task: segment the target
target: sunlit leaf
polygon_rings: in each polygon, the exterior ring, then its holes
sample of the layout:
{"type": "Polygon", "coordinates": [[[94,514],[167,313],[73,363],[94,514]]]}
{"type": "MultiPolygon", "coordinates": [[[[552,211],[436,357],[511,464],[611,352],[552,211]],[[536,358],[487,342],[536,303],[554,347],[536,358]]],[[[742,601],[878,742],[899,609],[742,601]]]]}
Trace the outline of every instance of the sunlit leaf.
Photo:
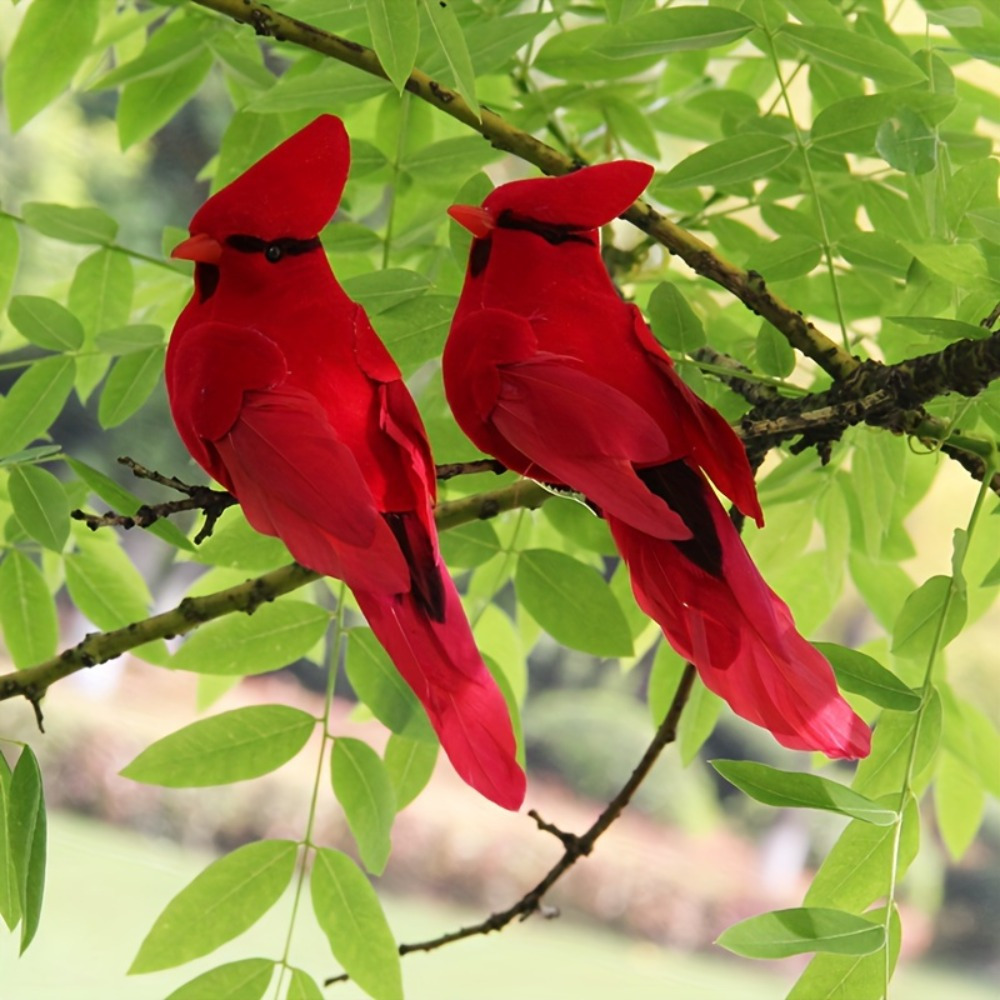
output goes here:
{"type": "Polygon", "coordinates": [[[310,882],[313,906],[318,923],[328,938],[333,955],[355,982],[376,1000],[403,1000],[401,970],[396,945],[376,894],[367,879],[351,859],[341,852],[322,848],[316,851],[310,882]]]}
{"type": "Polygon", "coordinates": [[[339,736],[335,739],[331,759],[331,776],[334,794],[341,805],[365,867],[374,874],[382,874],[391,849],[390,835],[396,812],[395,798],[392,785],[384,764],[376,752],[363,741],[339,736]]]}
{"type": "Polygon", "coordinates": [[[291,881],[298,849],[294,842],[279,840],[265,840],[242,846],[212,863],[168,903],[143,941],[129,970],[130,974],[145,973],[173,967],[210,953],[254,924],[275,904],[291,881]]]}
{"type": "Polygon", "coordinates": [[[867,955],[883,947],[885,937],[884,928],[863,918],[840,910],[814,907],[803,907],[769,912],[743,921],[730,927],[715,942],[730,951],[745,957],[765,959],[782,958],[809,952],[827,952],[844,955],[867,955]]]}
{"type": "Polygon", "coordinates": [[[171,993],[165,1000],[205,1000],[210,997],[214,1000],[260,1000],[265,994],[272,978],[275,963],[270,959],[251,958],[228,963],[205,972],[171,993]]]}
{"type": "Polygon", "coordinates": [[[532,616],[558,641],[598,656],[629,655],[632,650],[631,632],[616,599],[598,572],[564,553],[545,549],[530,549],[519,554],[516,575],[516,587],[519,599],[532,616]]]}
{"type": "Polygon", "coordinates": [[[22,669],[37,664],[55,655],[58,639],[58,622],[54,599],[40,570],[30,558],[16,549],[10,549],[0,564],[0,625],[3,629],[5,645],[16,667],[22,669]]]}
{"type": "Polygon", "coordinates": [[[830,811],[866,821],[878,826],[887,826],[894,822],[897,814],[894,810],[885,808],[844,785],[818,775],[780,770],[766,765],[748,761],[714,760],[710,764],[728,781],[756,800],[780,808],[810,808],[830,811]]]}
{"type": "Polygon", "coordinates": [[[3,76],[4,101],[12,130],[16,131],[64,91],[87,54],[98,26],[99,0],[73,0],[72,4],[61,0],[35,0],[28,8],[7,58],[3,76]]]}
{"type": "Polygon", "coordinates": [[[33,466],[18,466],[11,470],[8,485],[12,505],[21,525],[30,536],[47,548],[57,552],[62,551],[70,531],[68,496],[63,486],[55,476],[43,469],[33,466]]]}
{"type": "Polygon", "coordinates": [[[140,782],[171,787],[197,787],[242,781],[268,773],[283,765],[302,749],[315,727],[316,719],[301,710],[281,705],[258,705],[236,709],[192,723],[152,744],[120,772],[123,776],[140,782]]]}
{"type": "Polygon", "coordinates": [[[79,348],[83,343],[84,335],[82,324],[70,311],[54,300],[39,296],[20,295],[12,297],[8,310],[9,320],[26,339],[43,348],[55,351],[71,351],[79,348]]]}
{"type": "Polygon", "coordinates": [[[101,209],[94,207],[72,207],[59,204],[28,202],[22,206],[22,214],[27,224],[42,234],[65,242],[87,244],[104,244],[112,242],[117,234],[118,223],[101,209]]]}

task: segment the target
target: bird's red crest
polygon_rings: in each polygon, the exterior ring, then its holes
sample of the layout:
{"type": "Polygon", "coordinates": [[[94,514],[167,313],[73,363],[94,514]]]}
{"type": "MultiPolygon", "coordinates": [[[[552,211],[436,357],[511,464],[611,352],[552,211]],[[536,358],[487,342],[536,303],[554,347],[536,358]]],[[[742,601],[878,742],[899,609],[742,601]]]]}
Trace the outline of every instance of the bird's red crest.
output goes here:
{"type": "Polygon", "coordinates": [[[622,160],[587,167],[559,177],[535,178],[507,183],[490,194],[483,203],[496,217],[506,209],[544,223],[595,228],[606,224],[623,213],[639,196],[649,183],[654,173],[653,166],[636,161],[622,160]]]}
{"type": "Polygon", "coordinates": [[[332,217],[339,203],[350,165],[350,148],[348,136],[341,120],[333,115],[321,115],[276,147],[228,185],[209,198],[192,219],[190,233],[206,233],[220,239],[227,235],[244,234],[267,240],[285,237],[308,239],[316,236],[332,217]]]}

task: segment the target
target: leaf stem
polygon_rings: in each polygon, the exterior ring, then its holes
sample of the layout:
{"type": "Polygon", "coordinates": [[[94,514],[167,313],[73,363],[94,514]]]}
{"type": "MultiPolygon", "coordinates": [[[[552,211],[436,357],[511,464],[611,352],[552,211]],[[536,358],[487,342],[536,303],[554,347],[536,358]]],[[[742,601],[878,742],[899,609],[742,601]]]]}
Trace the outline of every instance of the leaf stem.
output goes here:
{"type": "Polygon", "coordinates": [[[321,740],[304,834],[300,843],[302,848],[300,863],[286,938],[273,1000],[279,1000],[286,972],[292,969],[289,959],[294,932],[306,876],[309,870],[311,854],[316,848],[312,839],[328,743],[333,741],[328,728],[335,684],[344,640],[343,613],[346,590],[346,585],[341,581],[337,595],[337,606],[332,627],[333,632],[327,641],[326,668],[327,672],[324,708],[321,720],[321,740]]]}

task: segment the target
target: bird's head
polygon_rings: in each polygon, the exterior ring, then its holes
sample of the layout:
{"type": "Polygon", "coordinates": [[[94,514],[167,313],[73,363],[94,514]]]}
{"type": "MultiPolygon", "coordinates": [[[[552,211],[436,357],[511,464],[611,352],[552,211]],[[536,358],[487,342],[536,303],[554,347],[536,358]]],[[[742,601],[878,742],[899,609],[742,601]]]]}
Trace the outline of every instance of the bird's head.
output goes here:
{"type": "Polygon", "coordinates": [[[654,172],[653,166],[635,161],[622,160],[586,167],[558,177],[543,177],[510,182],[495,189],[480,206],[454,205],[448,211],[453,219],[472,233],[477,240],[488,240],[498,231],[530,231],[555,246],[568,242],[585,242],[596,246],[596,229],[622,214],[638,197],[648,184],[654,172]]]}
{"type": "Polygon", "coordinates": [[[190,237],[174,248],[170,256],[196,262],[196,278],[202,299],[209,297],[218,283],[221,270],[241,275],[245,284],[258,283],[270,276],[269,267],[321,250],[319,233],[336,212],[349,170],[351,148],[342,121],[331,115],[322,115],[283,142],[206,201],[195,214],[189,227],[190,237]]]}

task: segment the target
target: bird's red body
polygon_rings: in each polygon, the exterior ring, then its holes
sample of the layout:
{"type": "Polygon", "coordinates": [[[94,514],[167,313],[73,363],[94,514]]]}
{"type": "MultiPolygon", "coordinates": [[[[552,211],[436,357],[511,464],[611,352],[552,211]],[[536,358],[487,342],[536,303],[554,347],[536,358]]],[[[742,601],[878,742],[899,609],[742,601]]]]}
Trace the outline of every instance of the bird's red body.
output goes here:
{"type": "Polygon", "coordinates": [[[182,439],[199,465],[237,497],[251,526],[282,539],[298,562],[314,570],[344,580],[352,589],[375,634],[422,703],[457,772],[473,787],[508,809],[520,806],[525,786],[505,701],[476,649],[458,594],[440,559],[433,515],[435,471],[420,416],[395,364],[359,306],[347,297],[328,265],[317,235],[335,212],[348,171],[349,145],[341,121],[325,114],[290,138],[206,202],[191,221],[191,236],[174,253],[196,261],[195,294],[177,321],[167,354],[166,377],[172,413],[182,439]]]}
{"type": "Polygon", "coordinates": [[[704,682],[742,716],[769,729],[784,746],[817,750],[835,757],[860,757],[869,751],[869,731],[839,695],[829,664],[796,630],[789,611],[759,575],[708,480],[747,515],[763,523],[752,475],[741,443],[724,419],[683,384],[637,309],[621,300],[607,275],[598,249],[598,228],[623,212],[647,186],[652,168],[624,160],[561,177],[514,182],[497,188],[479,209],[456,205],[451,214],[474,233],[466,281],[443,357],[446,394],[458,423],[478,447],[523,475],[583,492],[605,517],[629,570],[637,603],[658,622],[674,648],[697,667],[704,682]]]}

